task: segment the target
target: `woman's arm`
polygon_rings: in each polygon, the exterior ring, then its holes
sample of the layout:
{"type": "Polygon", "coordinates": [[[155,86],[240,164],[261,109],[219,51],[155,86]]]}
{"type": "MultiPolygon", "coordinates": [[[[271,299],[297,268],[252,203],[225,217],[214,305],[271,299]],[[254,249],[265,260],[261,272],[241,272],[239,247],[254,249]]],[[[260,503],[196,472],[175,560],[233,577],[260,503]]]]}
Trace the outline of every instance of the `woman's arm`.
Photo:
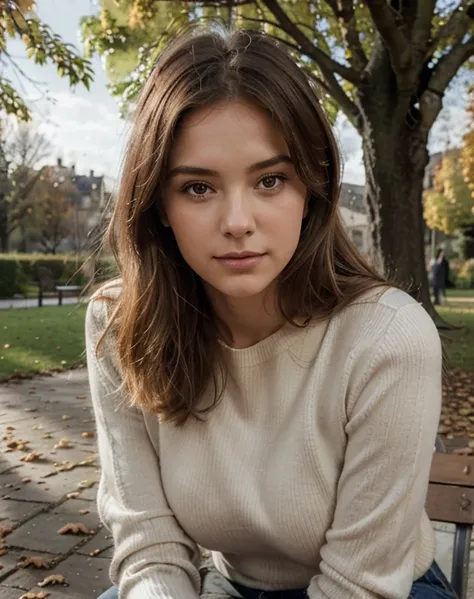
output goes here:
{"type": "Polygon", "coordinates": [[[344,465],[338,485],[336,509],[332,525],[326,536],[327,542],[321,551],[321,574],[312,579],[308,592],[311,599],[406,599],[410,592],[415,570],[415,556],[428,485],[430,467],[439,418],[441,401],[441,347],[438,333],[431,319],[419,305],[411,303],[397,310],[390,324],[377,347],[355,348],[350,366],[350,387],[347,400],[348,422],[346,426],[347,442],[344,465]]]}
{"type": "Polygon", "coordinates": [[[120,599],[195,599],[199,596],[198,547],[182,530],[168,505],[162,486],[159,459],[152,445],[141,412],[118,406],[124,399],[119,374],[114,366],[110,348],[105,350],[104,358],[97,359],[95,348],[98,339],[105,326],[106,312],[104,299],[89,303],[86,319],[86,340],[88,369],[92,398],[96,419],[101,471],[101,477],[98,495],[98,509],[102,521],[112,533],[114,542],[114,554],[110,569],[111,580],[120,590],[120,599]]]}

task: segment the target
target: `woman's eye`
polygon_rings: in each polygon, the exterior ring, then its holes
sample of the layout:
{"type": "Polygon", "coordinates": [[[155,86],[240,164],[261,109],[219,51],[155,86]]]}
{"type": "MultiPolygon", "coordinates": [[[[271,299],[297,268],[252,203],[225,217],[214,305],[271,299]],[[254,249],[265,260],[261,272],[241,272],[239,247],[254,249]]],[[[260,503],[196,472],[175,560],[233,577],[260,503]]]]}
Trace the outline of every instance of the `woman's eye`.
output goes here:
{"type": "Polygon", "coordinates": [[[197,182],[188,185],[184,187],[183,191],[190,194],[192,196],[200,196],[205,195],[208,190],[209,190],[209,186],[206,184],[201,182],[197,182]]]}
{"type": "Polygon", "coordinates": [[[264,188],[269,190],[274,189],[278,187],[282,184],[283,180],[283,176],[272,175],[268,175],[270,176],[266,176],[259,181],[258,185],[264,188]]]}

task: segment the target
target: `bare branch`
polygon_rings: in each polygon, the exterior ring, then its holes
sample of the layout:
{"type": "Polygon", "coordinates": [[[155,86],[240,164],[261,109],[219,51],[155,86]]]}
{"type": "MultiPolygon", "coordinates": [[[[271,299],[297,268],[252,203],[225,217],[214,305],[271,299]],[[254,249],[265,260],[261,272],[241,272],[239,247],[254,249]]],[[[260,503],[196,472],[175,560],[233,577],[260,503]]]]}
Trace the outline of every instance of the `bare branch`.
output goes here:
{"type": "Polygon", "coordinates": [[[277,0],[262,0],[262,2],[272,13],[284,31],[293,38],[300,47],[300,51],[305,54],[310,58],[318,65],[325,76],[328,73],[336,73],[348,81],[355,84],[359,82],[360,77],[355,69],[344,66],[330,57],[318,47],[313,44],[291,20],[282,8],[277,0]]]}
{"type": "Polygon", "coordinates": [[[401,75],[410,64],[411,56],[411,51],[409,42],[405,35],[398,25],[394,12],[387,3],[387,0],[366,0],[366,4],[369,10],[375,26],[384,42],[390,56],[392,67],[397,75],[401,75]]]}
{"type": "Polygon", "coordinates": [[[353,0],[325,0],[333,12],[338,22],[339,27],[347,49],[351,52],[351,57],[349,61],[357,71],[362,72],[366,66],[368,61],[362,46],[357,29],[354,6],[353,0]]]}

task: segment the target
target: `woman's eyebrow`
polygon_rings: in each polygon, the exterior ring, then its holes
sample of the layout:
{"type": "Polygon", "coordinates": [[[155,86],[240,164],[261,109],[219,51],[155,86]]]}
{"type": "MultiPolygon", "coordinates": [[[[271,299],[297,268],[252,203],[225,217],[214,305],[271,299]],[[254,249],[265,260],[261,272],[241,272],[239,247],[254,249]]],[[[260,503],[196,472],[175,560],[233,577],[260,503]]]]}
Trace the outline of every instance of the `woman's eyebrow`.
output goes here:
{"type": "MultiPolygon", "coordinates": [[[[218,176],[219,172],[213,169],[206,168],[188,165],[180,165],[170,170],[169,174],[169,178],[182,174],[204,176],[218,176]]],[[[293,162],[289,156],[285,154],[281,154],[266,160],[252,164],[248,167],[247,172],[253,172],[274,166],[281,163],[292,164],[293,162]]]]}

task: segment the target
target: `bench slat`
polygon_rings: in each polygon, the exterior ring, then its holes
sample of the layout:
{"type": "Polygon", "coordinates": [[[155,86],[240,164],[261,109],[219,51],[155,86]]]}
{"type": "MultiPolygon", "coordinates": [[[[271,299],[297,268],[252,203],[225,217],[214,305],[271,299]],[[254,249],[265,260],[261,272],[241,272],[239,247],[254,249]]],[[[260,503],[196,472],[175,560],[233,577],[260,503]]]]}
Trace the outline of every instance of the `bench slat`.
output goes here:
{"type": "Polygon", "coordinates": [[[469,487],[474,487],[474,457],[443,453],[435,453],[433,456],[430,475],[430,482],[435,483],[464,486],[469,487]]]}
{"type": "Polygon", "coordinates": [[[474,488],[468,488],[459,486],[430,483],[429,488],[426,506],[426,510],[430,519],[431,520],[459,524],[474,524],[474,488]]]}

